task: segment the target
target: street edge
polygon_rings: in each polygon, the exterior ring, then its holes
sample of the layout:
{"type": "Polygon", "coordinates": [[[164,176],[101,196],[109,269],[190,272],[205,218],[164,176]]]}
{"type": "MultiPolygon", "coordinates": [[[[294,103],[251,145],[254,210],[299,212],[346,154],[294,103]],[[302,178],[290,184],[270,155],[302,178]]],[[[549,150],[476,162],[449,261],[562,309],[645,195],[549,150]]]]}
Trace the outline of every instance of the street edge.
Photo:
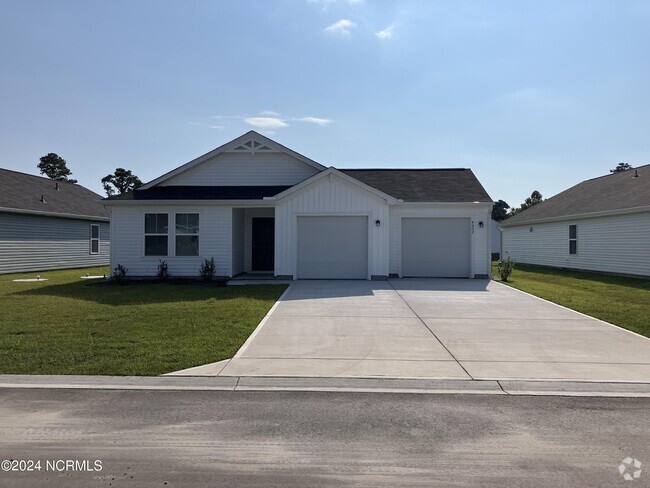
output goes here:
{"type": "Polygon", "coordinates": [[[0,375],[0,389],[66,389],[89,390],[147,390],[170,391],[221,391],[244,392],[258,391],[277,392],[337,392],[419,394],[467,394],[474,395],[600,397],[650,398],[650,383],[639,383],[571,381],[489,380],[377,378],[348,378],[276,377],[209,377],[193,376],[177,377],[163,376],[151,377],[79,376],[37,375],[0,375]]]}

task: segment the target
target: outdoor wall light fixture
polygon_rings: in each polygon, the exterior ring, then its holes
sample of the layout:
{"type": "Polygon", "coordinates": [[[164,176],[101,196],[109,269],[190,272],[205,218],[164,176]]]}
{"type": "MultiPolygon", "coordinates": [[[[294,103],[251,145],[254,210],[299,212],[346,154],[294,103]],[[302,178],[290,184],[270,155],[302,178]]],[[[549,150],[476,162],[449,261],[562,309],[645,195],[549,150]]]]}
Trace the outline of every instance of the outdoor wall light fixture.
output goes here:
{"type": "Polygon", "coordinates": [[[378,228],[381,224],[380,220],[376,220],[375,225],[376,223],[376,225],[378,228]]]}
{"type": "Polygon", "coordinates": [[[483,228],[484,226],[484,224],[481,220],[479,223],[479,228],[483,228]]]}

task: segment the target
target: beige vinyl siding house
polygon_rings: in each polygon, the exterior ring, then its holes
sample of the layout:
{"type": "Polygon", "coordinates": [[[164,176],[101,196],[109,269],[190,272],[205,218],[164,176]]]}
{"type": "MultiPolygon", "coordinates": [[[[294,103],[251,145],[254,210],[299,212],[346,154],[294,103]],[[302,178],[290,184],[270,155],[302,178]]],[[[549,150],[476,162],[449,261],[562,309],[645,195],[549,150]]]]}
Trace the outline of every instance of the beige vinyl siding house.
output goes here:
{"type": "MultiPolygon", "coordinates": [[[[471,171],[466,169],[416,170],[340,170],[322,165],[258,133],[252,131],[156,179],[131,193],[104,201],[111,210],[111,268],[119,264],[128,267],[130,276],[154,276],[160,260],[165,260],[173,276],[197,276],[201,261],[214,257],[218,276],[233,277],[244,273],[263,274],[285,279],[384,279],[390,275],[401,276],[402,218],[421,218],[428,232],[446,219],[460,219],[455,238],[466,245],[466,252],[455,258],[459,264],[452,274],[466,278],[490,275],[489,223],[492,201],[471,171]],[[189,235],[181,221],[198,222],[195,235],[189,235]],[[181,248],[189,255],[178,255],[181,248]]],[[[432,247],[425,234],[407,237],[429,265],[423,269],[426,276],[442,276],[447,273],[441,265],[459,253],[456,245],[432,247]]]]}
{"type": "Polygon", "coordinates": [[[650,276],[650,166],[644,166],[637,169],[586,181],[501,223],[503,257],[510,257],[522,263],[562,268],[641,276],[650,276]]]}

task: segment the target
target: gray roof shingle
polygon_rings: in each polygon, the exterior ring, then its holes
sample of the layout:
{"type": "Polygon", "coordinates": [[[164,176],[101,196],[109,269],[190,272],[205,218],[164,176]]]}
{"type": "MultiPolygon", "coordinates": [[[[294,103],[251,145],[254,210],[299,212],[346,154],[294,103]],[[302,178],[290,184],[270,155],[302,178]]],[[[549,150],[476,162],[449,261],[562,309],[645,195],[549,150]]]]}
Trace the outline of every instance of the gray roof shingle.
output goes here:
{"type": "Polygon", "coordinates": [[[646,206],[650,206],[650,165],[644,165],[632,170],[608,175],[584,181],[502,222],[501,226],[505,227],[530,223],[541,220],[625,209],[646,206]]]}
{"type": "MultiPolygon", "coordinates": [[[[396,198],[409,202],[492,202],[491,198],[470,169],[340,169],[340,171],[372,187],[396,198]]],[[[185,187],[171,186],[160,186],[145,190],[141,189],[121,195],[112,196],[107,200],[130,200],[187,199],[191,200],[212,199],[260,199],[278,194],[290,187],[267,186],[248,187],[244,186],[225,187],[221,186],[189,186],[185,187]]]]}
{"type": "Polygon", "coordinates": [[[59,190],[56,189],[56,181],[51,179],[0,168],[0,208],[39,212],[45,212],[96,217],[106,219],[110,217],[110,213],[104,206],[101,196],[77,184],[58,182],[59,190]],[[45,203],[41,202],[41,197],[45,199],[45,203]]]}
{"type": "Polygon", "coordinates": [[[446,169],[340,169],[340,171],[368,185],[394,197],[409,202],[492,202],[491,198],[470,169],[446,169]]]}

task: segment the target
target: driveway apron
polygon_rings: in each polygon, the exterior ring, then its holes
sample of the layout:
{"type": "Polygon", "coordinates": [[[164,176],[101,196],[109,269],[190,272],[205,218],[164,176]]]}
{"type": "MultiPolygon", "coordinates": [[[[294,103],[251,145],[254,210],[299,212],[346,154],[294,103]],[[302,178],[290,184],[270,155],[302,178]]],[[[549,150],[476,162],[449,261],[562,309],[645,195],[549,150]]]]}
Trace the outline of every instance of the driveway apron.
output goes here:
{"type": "Polygon", "coordinates": [[[293,283],[258,329],[254,336],[218,374],[228,376],[363,377],[474,379],[511,379],[650,382],[650,340],[616,327],[488,280],[432,279],[402,279],[385,281],[298,281],[293,283]]]}

